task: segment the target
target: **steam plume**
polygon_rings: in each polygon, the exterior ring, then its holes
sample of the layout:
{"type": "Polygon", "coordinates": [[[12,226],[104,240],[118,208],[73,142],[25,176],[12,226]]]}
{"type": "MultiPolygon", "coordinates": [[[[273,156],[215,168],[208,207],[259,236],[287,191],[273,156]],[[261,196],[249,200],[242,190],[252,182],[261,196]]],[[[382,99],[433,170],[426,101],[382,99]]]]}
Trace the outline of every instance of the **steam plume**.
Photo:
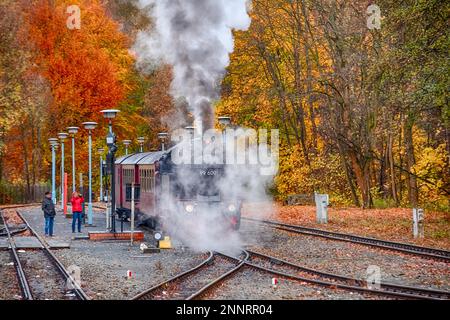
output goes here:
{"type": "Polygon", "coordinates": [[[173,66],[174,77],[171,88],[173,97],[177,100],[184,97],[195,120],[195,125],[198,129],[211,127],[213,123],[213,103],[218,97],[218,86],[229,63],[229,55],[233,50],[234,44],[232,30],[246,30],[250,24],[250,19],[247,12],[247,0],[139,0],[141,7],[148,9],[154,24],[154,28],[150,33],[142,32],[138,35],[135,49],[140,59],[157,63],[162,62],[173,66]]]}

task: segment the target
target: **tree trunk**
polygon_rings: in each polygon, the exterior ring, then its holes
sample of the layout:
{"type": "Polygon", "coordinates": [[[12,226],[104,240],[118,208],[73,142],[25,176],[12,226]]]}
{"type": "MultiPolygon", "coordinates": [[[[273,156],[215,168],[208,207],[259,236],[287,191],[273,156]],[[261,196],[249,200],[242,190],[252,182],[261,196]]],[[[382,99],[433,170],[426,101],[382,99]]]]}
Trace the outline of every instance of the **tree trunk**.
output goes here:
{"type": "Polygon", "coordinates": [[[391,134],[389,134],[388,141],[388,146],[387,155],[389,163],[390,173],[392,198],[397,206],[399,205],[399,200],[398,202],[397,194],[395,176],[394,161],[392,149],[393,149],[393,138],[391,134]]]}
{"type": "Polygon", "coordinates": [[[353,180],[351,169],[345,157],[345,153],[342,145],[340,141],[337,142],[340,157],[342,165],[345,171],[348,184],[350,188],[352,196],[352,199],[355,206],[360,207],[360,202],[356,192],[355,186],[353,180]]]}
{"type": "Polygon", "coordinates": [[[408,197],[410,205],[414,207],[418,206],[418,198],[417,181],[415,176],[409,173],[414,169],[412,169],[415,164],[415,158],[414,151],[412,130],[414,122],[411,115],[408,116],[404,124],[404,140],[405,146],[407,167],[408,173],[407,172],[408,182],[408,197]]]}
{"type": "Polygon", "coordinates": [[[369,172],[369,167],[365,164],[361,164],[357,156],[354,151],[350,150],[349,155],[352,164],[353,172],[355,173],[356,181],[362,197],[362,208],[368,208],[372,206],[372,201],[370,193],[369,172]]]}

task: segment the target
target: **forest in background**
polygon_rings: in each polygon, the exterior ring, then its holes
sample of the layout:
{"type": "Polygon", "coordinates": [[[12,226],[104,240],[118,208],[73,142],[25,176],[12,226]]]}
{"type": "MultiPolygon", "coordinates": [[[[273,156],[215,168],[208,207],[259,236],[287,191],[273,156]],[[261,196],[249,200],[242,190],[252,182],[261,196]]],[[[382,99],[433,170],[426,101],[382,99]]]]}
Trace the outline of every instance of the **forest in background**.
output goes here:
{"type": "MultiPolygon", "coordinates": [[[[271,189],[277,199],[283,200],[290,194],[321,192],[330,194],[333,203],[360,207],[411,206],[421,205],[440,210],[449,211],[450,176],[449,87],[449,2],[435,0],[375,1],[311,0],[252,0],[252,23],[249,31],[235,32],[235,49],[222,85],[221,99],[216,106],[218,114],[231,114],[234,123],[253,128],[279,128],[281,141],[280,170],[271,189]],[[377,4],[382,12],[381,29],[369,30],[367,26],[367,6],[377,4]]],[[[177,110],[169,93],[171,77],[170,66],[153,67],[145,72],[136,66],[136,57],[131,49],[137,32],[152,27],[152,22],[138,9],[136,0],[36,0],[30,1],[0,0],[0,184],[23,184],[29,187],[49,180],[51,157],[47,139],[68,127],[86,121],[97,121],[100,125],[94,132],[94,149],[103,145],[107,126],[99,111],[108,108],[119,108],[122,112],[114,125],[119,139],[134,139],[139,135],[147,136],[146,149],[157,149],[156,133],[166,129],[165,123],[177,110]],[[66,8],[73,4],[80,5],[82,22],[81,30],[68,30],[66,8]]],[[[87,159],[87,132],[81,129],[77,136],[77,159],[87,159]]],[[[87,172],[87,161],[78,161],[78,172],[87,172]]],[[[70,147],[66,149],[67,169],[71,164],[70,147]]],[[[121,145],[118,154],[124,152],[121,145]]]]}

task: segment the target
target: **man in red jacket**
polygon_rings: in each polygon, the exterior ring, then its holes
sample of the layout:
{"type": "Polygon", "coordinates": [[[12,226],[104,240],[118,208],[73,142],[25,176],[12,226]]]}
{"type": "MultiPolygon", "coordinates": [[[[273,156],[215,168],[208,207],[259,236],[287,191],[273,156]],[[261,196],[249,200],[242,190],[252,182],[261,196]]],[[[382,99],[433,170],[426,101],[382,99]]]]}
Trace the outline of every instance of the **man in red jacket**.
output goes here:
{"type": "Polygon", "coordinates": [[[81,233],[81,229],[82,211],[82,207],[84,200],[84,198],[78,194],[79,193],[75,191],[72,195],[71,201],[72,207],[72,233],[75,233],[75,226],[78,219],[78,232],[81,233]]]}

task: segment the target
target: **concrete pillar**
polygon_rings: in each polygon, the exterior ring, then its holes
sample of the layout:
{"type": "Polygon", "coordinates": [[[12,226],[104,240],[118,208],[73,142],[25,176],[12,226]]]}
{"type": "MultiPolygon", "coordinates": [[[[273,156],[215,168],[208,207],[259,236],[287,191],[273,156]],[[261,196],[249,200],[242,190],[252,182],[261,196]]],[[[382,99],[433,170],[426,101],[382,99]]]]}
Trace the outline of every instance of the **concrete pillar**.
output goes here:
{"type": "Polygon", "coordinates": [[[316,219],[317,223],[322,224],[322,223],[326,224],[328,221],[328,213],[327,209],[329,204],[329,198],[328,194],[322,194],[314,193],[316,208],[316,219]]]}
{"type": "Polygon", "coordinates": [[[424,210],[420,208],[413,208],[413,234],[414,238],[424,238],[424,210]]]}

